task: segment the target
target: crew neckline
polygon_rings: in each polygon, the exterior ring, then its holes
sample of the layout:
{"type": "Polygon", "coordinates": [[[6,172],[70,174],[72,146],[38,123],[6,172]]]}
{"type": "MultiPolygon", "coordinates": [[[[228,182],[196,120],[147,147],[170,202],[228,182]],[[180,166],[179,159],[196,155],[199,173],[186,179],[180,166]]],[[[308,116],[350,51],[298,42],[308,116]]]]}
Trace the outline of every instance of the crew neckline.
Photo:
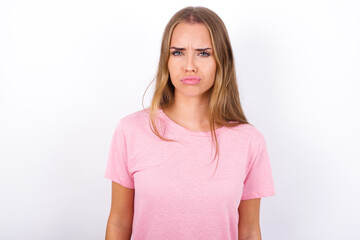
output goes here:
{"type": "MultiPolygon", "coordinates": [[[[174,128],[179,131],[188,135],[198,136],[211,137],[211,131],[196,131],[188,129],[179,124],[174,121],[169,117],[167,115],[162,109],[158,109],[160,114],[163,118],[165,120],[174,128]]],[[[216,129],[215,132],[217,136],[226,130],[226,126],[222,126],[222,127],[216,129]]]]}

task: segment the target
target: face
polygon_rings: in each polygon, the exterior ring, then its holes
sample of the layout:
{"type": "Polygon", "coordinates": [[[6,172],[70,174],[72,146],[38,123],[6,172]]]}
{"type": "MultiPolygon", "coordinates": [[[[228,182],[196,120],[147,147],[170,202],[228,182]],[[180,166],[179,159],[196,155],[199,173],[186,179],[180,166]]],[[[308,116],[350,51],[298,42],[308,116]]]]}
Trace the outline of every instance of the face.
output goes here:
{"type": "Polygon", "coordinates": [[[175,95],[181,94],[182,96],[193,97],[203,97],[208,96],[208,91],[214,83],[216,70],[216,63],[214,55],[214,50],[211,41],[210,34],[207,28],[204,24],[194,23],[196,24],[180,23],[174,29],[170,45],[170,55],[168,63],[168,67],[171,81],[175,88],[176,93],[175,95]],[[190,75],[201,79],[199,81],[194,83],[190,82],[182,81],[184,77],[189,77],[190,75]]]}

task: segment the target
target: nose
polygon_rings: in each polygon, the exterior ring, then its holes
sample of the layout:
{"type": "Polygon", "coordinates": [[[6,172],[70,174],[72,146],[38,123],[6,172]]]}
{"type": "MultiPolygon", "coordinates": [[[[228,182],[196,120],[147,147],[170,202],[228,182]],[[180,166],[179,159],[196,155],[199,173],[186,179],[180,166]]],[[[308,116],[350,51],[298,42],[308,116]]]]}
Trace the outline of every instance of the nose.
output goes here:
{"type": "Polygon", "coordinates": [[[197,70],[197,69],[194,63],[193,56],[190,54],[189,54],[186,61],[185,66],[185,71],[188,72],[196,72],[197,70]]]}

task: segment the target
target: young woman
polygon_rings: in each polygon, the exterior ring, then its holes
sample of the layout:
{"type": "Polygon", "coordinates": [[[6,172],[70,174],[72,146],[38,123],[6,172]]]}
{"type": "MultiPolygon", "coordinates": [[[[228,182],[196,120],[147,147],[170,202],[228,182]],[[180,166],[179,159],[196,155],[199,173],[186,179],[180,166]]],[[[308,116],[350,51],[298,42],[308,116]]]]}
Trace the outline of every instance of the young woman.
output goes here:
{"type": "Polygon", "coordinates": [[[255,127],[248,123],[240,104],[232,49],[225,25],[216,13],[204,7],[187,7],[177,12],[170,20],[165,29],[163,36],[155,90],[150,107],[123,117],[119,122],[113,135],[105,177],[112,180],[112,197],[111,208],[106,231],[106,239],[148,239],[215,240],[261,239],[259,219],[260,198],[275,195],[275,191],[270,163],[264,137],[255,127]]]}

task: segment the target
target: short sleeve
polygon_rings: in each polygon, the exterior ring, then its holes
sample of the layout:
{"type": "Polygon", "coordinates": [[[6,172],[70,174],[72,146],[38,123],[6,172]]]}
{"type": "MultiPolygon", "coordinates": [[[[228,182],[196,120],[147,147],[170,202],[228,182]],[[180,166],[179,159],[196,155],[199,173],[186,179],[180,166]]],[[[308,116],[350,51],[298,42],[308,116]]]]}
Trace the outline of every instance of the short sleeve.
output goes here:
{"type": "Polygon", "coordinates": [[[264,137],[260,133],[260,140],[252,154],[250,154],[251,158],[248,167],[246,176],[244,182],[243,192],[241,200],[244,200],[258,198],[272,196],[276,194],[269,157],[264,137]]]}
{"type": "Polygon", "coordinates": [[[116,182],[125,187],[129,188],[134,189],[134,182],[132,174],[129,172],[129,168],[127,152],[127,146],[125,133],[122,124],[121,119],[113,134],[110,146],[110,152],[109,150],[107,165],[104,177],[116,182]]]}

